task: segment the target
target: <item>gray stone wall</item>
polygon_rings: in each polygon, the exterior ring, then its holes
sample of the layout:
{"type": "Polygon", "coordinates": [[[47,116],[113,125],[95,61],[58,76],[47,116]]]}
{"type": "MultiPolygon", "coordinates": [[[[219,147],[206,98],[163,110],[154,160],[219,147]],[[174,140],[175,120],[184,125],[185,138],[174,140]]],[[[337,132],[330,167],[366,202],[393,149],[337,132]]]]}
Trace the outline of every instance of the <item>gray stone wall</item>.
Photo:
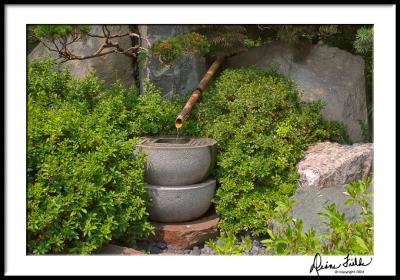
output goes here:
{"type": "MultiPolygon", "coordinates": [[[[158,57],[152,56],[139,65],[140,92],[143,93],[144,84],[147,79],[161,89],[162,95],[168,98],[177,95],[186,95],[191,93],[195,88],[207,70],[205,58],[199,55],[191,54],[185,54],[178,58],[170,65],[166,65],[161,62],[158,57]]],[[[190,25],[138,25],[140,36],[144,38],[141,42],[143,48],[149,48],[149,44],[151,45],[160,40],[176,36],[176,35],[190,32],[190,25]]]]}

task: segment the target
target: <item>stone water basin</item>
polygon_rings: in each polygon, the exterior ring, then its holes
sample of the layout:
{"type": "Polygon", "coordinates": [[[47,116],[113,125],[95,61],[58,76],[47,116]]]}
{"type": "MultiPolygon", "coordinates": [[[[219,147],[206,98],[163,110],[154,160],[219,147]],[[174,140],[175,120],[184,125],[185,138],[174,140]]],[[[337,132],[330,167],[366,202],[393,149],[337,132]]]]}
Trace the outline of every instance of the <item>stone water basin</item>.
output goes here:
{"type": "Polygon", "coordinates": [[[190,221],[198,218],[205,214],[210,207],[212,197],[214,196],[216,185],[216,181],[213,177],[209,179],[197,184],[186,185],[182,186],[162,186],[146,184],[145,186],[152,200],[152,204],[149,210],[149,217],[151,221],[166,222],[181,222],[190,221]]]}
{"type": "Polygon", "coordinates": [[[216,162],[216,147],[217,141],[209,138],[178,138],[165,136],[167,137],[145,137],[140,140],[138,147],[144,151],[146,155],[145,176],[145,181],[149,184],[153,185],[172,186],[179,186],[195,184],[207,179],[216,162]]]}

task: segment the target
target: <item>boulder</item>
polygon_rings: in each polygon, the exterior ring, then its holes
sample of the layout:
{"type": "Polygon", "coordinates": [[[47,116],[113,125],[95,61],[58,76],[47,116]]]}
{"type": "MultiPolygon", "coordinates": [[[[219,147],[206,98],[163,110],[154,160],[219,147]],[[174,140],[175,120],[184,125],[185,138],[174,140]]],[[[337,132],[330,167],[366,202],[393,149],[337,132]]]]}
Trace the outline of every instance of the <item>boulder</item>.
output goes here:
{"type": "MultiPolygon", "coordinates": [[[[65,62],[63,65],[68,66],[73,75],[78,78],[84,78],[90,71],[95,71],[98,78],[104,81],[106,89],[118,79],[120,79],[125,87],[128,87],[135,84],[134,73],[133,59],[123,54],[109,54],[104,56],[83,60],[73,60],[65,62]]],[[[103,43],[105,39],[92,37],[88,37],[80,41],[75,42],[68,46],[72,53],[79,55],[87,55],[95,53],[103,43]]],[[[44,57],[49,53],[52,57],[56,58],[57,56],[56,52],[51,52],[41,43],[37,46],[36,46],[28,56],[28,64],[34,59],[44,57]]],[[[110,25],[109,28],[111,32],[111,35],[126,33],[130,31],[128,25],[110,25]]],[[[113,41],[118,42],[121,47],[126,49],[132,46],[131,38],[128,36],[117,39],[113,39],[113,41]]],[[[90,33],[95,34],[102,34],[102,29],[101,25],[92,25],[90,33]]]]}
{"type": "MultiPolygon", "coordinates": [[[[206,61],[203,56],[196,54],[184,54],[179,57],[170,65],[163,64],[157,56],[152,56],[139,63],[140,92],[143,93],[145,81],[148,80],[161,89],[162,95],[167,98],[172,97],[175,95],[183,95],[190,94],[197,86],[199,82],[207,70],[206,67],[206,61]]],[[[190,32],[190,25],[139,25],[138,27],[140,35],[144,38],[141,42],[143,48],[147,49],[154,43],[160,40],[176,36],[176,35],[190,32]]]]}
{"type": "MultiPolygon", "coordinates": [[[[373,148],[372,144],[364,144],[340,145],[336,143],[325,142],[310,146],[306,151],[304,158],[298,163],[297,168],[300,175],[299,182],[299,187],[291,198],[297,202],[290,212],[294,219],[302,219],[304,232],[313,227],[316,229],[316,233],[319,234],[326,232],[325,220],[317,214],[325,211],[325,207],[335,202],[338,211],[344,213],[348,222],[356,222],[360,217],[360,208],[356,205],[345,206],[344,203],[349,197],[345,192],[344,187],[350,179],[357,180],[370,175],[373,163],[373,148]]],[[[369,203],[373,204],[373,199],[371,198],[369,203]]],[[[372,184],[369,190],[373,190],[372,184]]]]}
{"type": "Polygon", "coordinates": [[[373,166],[373,145],[369,143],[364,144],[342,145],[336,143],[324,142],[309,147],[306,151],[304,158],[296,165],[300,176],[299,181],[299,187],[302,189],[310,189],[314,191],[327,187],[345,185],[350,179],[357,180],[369,175],[373,166]]]}
{"type": "Polygon", "coordinates": [[[227,61],[227,67],[237,68],[255,65],[260,68],[265,69],[273,63],[277,64],[279,73],[283,75],[289,79],[294,80],[300,90],[303,91],[302,100],[307,102],[321,100],[327,104],[322,112],[324,118],[341,122],[346,125],[348,134],[352,142],[363,142],[362,129],[360,123],[367,124],[367,112],[364,67],[364,61],[362,57],[354,55],[340,49],[323,45],[312,45],[298,49],[290,47],[282,42],[275,42],[268,45],[256,48],[253,48],[246,52],[230,57],[227,61]]]}
{"type": "MultiPolygon", "coordinates": [[[[350,197],[343,192],[345,192],[344,185],[339,185],[317,190],[307,190],[299,188],[291,198],[296,201],[296,203],[289,213],[294,218],[303,220],[303,232],[307,231],[313,226],[317,235],[327,232],[327,226],[323,223],[327,220],[321,217],[317,214],[326,212],[325,207],[333,203],[336,205],[337,210],[345,215],[346,220],[350,223],[358,221],[362,215],[360,215],[361,209],[356,204],[345,206],[344,202],[350,197]]],[[[370,197],[370,203],[373,207],[373,199],[370,197]]],[[[371,185],[369,190],[373,191],[373,186],[371,185]]]]}

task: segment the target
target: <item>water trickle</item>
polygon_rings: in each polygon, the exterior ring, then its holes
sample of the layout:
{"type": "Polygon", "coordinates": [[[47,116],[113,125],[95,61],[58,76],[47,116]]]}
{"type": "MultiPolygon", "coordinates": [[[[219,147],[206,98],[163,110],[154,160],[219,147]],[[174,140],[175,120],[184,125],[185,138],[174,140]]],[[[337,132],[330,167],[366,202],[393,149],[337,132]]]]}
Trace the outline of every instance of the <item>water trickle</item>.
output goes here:
{"type": "Polygon", "coordinates": [[[178,142],[179,134],[179,128],[175,129],[177,130],[176,141],[177,142],[178,142]]]}

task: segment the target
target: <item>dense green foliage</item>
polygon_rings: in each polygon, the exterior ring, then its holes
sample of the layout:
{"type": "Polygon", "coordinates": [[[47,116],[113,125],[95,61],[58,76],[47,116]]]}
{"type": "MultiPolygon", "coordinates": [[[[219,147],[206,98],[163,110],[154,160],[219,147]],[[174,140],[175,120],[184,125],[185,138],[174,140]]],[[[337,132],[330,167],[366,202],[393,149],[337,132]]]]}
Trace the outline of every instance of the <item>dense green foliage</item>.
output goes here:
{"type": "Polygon", "coordinates": [[[343,127],[337,123],[324,121],[321,116],[321,103],[306,104],[302,102],[293,82],[272,72],[250,68],[237,70],[228,69],[224,71],[214,85],[206,92],[188,120],[184,123],[183,133],[212,138],[218,140],[218,153],[216,173],[220,185],[213,200],[220,218],[220,229],[230,232],[251,231],[256,235],[265,232],[277,201],[292,194],[296,188],[297,173],[295,167],[307,146],[315,142],[328,139],[338,142],[344,142],[343,127]]]}
{"type": "Polygon", "coordinates": [[[262,41],[259,39],[255,40],[251,39],[245,39],[243,42],[243,44],[246,48],[259,47],[262,45],[262,41]]]}
{"type": "Polygon", "coordinates": [[[356,52],[364,55],[369,54],[372,52],[373,48],[373,29],[371,28],[363,27],[357,30],[356,38],[354,42],[354,48],[356,52]]]}
{"type": "MultiPolygon", "coordinates": [[[[149,93],[148,98],[144,99],[138,96],[134,89],[126,90],[118,82],[105,92],[100,82],[92,75],[80,81],[71,77],[68,71],[58,72],[54,71],[55,66],[51,61],[31,63],[28,70],[28,91],[27,108],[28,112],[27,145],[27,251],[34,254],[55,253],[86,254],[91,252],[112,239],[122,237],[132,241],[147,236],[153,229],[147,221],[147,206],[148,200],[144,187],[144,156],[140,154],[135,156],[133,152],[138,136],[151,131],[157,133],[158,127],[147,127],[143,125],[135,125],[137,115],[139,122],[146,118],[145,110],[155,102],[160,105],[154,97],[158,93],[149,93]]],[[[162,120],[154,118],[154,122],[162,126],[162,120]]],[[[154,113],[162,114],[161,110],[154,113]]]]}
{"type": "Polygon", "coordinates": [[[373,255],[373,211],[368,199],[373,193],[368,189],[372,181],[370,178],[365,178],[356,182],[350,181],[345,187],[346,193],[351,197],[345,201],[345,205],[350,205],[355,203],[359,206],[361,217],[359,221],[350,224],[346,219],[344,213],[340,213],[336,208],[335,203],[325,207],[326,212],[318,214],[325,219],[327,227],[327,232],[320,236],[316,236],[314,228],[310,228],[307,232],[303,232],[303,225],[302,220],[296,220],[288,214],[295,201],[279,202],[274,215],[275,219],[280,225],[278,229],[268,230],[271,239],[261,241],[267,245],[267,252],[279,255],[314,255],[318,253],[326,255],[373,255]]]}
{"type": "Polygon", "coordinates": [[[195,32],[191,32],[193,33],[181,34],[176,36],[168,39],[162,40],[153,44],[150,49],[150,53],[159,56],[162,62],[166,64],[170,64],[177,58],[184,53],[198,53],[205,54],[209,52],[210,45],[207,40],[205,36],[195,32]]]}
{"type": "Polygon", "coordinates": [[[54,38],[66,37],[72,33],[75,32],[81,32],[82,34],[87,33],[90,31],[90,25],[63,25],[61,24],[57,25],[45,24],[43,25],[37,25],[33,28],[33,32],[36,37],[40,39],[44,39],[45,38],[49,39],[54,38]]]}
{"type": "Polygon", "coordinates": [[[206,245],[212,249],[216,255],[240,255],[249,253],[252,247],[252,239],[248,236],[241,236],[241,242],[239,246],[238,241],[236,236],[231,232],[227,233],[223,233],[219,238],[219,242],[213,241],[215,240],[210,240],[206,241],[206,245]]]}
{"type": "MultiPolygon", "coordinates": [[[[289,215],[289,210],[296,204],[294,200],[279,201],[275,210],[274,217],[276,224],[273,230],[268,229],[268,233],[271,238],[262,241],[266,246],[266,253],[274,255],[314,255],[318,253],[325,255],[373,255],[373,212],[368,199],[372,196],[372,192],[369,188],[372,181],[369,177],[362,180],[356,181],[349,181],[345,187],[346,193],[351,197],[345,201],[345,205],[350,205],[355,203],[359,206],[361,217],[357,222],[349,223],[344,214],[339,212],[334,204],[324,207],[326,211],[318,214],[324,218],[327,229],[326,233],[317,236],[315,229],[311,227],[306,233],[303,229],[303,224],[302,220],[296,219],[289,215]]],[[[252,244],[251,239],[247,236],[241,236],[241,241],[239,246],[238,237],[231,232],[223,234],[218,241],[210,240],[206,242],[207,246],[213,249],[216,255],[237,255],[246,254],[250,251],[252,244]]]]}
{"type": "Polygon", "coordinates": [[[223,55],[231,55],[238,52],[246,50],[245,43],[246,39],[250,41],[246,42],[255,41],[247,35],[247,30],[244,26],[240,25],[231,25],[209,24],[205,25],[194,25],[192,28],[196,31],[204,35],[207,39],[210,44],[210,55],[214,56],[223,55]]]}

